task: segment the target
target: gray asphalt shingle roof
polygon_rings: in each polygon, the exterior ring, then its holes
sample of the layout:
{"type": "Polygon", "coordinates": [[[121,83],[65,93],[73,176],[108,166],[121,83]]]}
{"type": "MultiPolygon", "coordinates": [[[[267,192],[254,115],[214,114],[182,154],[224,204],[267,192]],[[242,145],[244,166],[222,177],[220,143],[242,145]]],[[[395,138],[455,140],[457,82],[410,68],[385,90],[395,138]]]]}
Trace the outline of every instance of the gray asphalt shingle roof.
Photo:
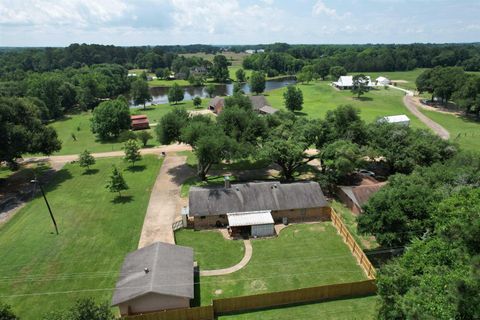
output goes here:
{"type": "Polygon", "coordinates": [[[234,212],[239,212],[269,210],[285,210],[307,208],[325,207],[329,206],[327,201],[318,183],[310,181],[305,182],[286,183],[272,182],[254,182],[239,184],[232,184],[230,188],[218,187],[191,187],[189,194],[189,215],[194,216],[219,215],[234,212]]]}
{"type": "Polygon", "coordinates": [[[119,304],[149,293],[154,293],[171,296],[193,298],[194,292],[193,248],[178,246],[166,243],[158,242],[137,250],[128,254],[125,258],[112,300],[112,307],[119,304]],[[149,272],[145,272],[145,268],[148,268],[149,272]]]}

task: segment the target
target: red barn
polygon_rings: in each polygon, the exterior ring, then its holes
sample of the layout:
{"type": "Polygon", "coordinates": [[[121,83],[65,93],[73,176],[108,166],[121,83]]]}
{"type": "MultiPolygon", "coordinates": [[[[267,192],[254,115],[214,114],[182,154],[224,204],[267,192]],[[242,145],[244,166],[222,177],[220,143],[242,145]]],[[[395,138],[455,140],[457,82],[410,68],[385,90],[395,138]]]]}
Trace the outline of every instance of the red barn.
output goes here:
{"type": "Polygon", "coordinates": [[[131,115],[131,124],[132,130],[137,130],[148,129],[150,128],[148,119],[146,115],[131,115]]]}

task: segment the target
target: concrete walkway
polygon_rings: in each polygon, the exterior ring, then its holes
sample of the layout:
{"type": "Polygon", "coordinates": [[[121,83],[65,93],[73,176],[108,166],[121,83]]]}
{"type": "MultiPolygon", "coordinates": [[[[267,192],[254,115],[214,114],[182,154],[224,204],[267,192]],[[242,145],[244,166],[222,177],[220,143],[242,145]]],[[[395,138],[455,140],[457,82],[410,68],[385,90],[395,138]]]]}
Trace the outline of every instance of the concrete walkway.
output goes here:
{"type": "Polygon", "coordinates": [[[138,248],[141,248],[158,241],[175,244],[172,225],[180,216],[181,205],[180,202],[180,190],[182,182],[193,174],[193,171],[186,163],[187,156],[166,155],[163,163],[152,190],[139,241],[138,248]]]}
{"type": "Polygon", "coordinates": [[[403,102],[407,109],[413,114],[421,121],[443,139],[448,140],[451,134],[443,127],[439,124],[429,118],[422,113],[418,109],[418,101],[414,98],[414,94],[412,91],[394,86],[389,84],[389,87],[398,90],[402,91],[406,94],[403,99],[403,102]]]}
{"type": "Polygon", "coordinates": [[[243,241],[245,248],[245,252],[244,256],[241,261],[237,264],[231,267],[222,269],[210,270],[201,270],[200,273],[201,276],[214,276],[227,275],[235,272],[241,269],[247,265],[251,259],[253,250],[252,247],[250,240],[245,240],[243,241]]]}

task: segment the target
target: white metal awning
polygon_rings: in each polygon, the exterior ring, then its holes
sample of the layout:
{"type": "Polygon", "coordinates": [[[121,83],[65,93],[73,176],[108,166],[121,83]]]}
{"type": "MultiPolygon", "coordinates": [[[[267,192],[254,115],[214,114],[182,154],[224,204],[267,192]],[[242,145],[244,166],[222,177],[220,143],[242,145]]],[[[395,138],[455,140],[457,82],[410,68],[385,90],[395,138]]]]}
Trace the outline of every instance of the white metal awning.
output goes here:
{"type": "Polygon", "coordinates": [[[240,212],[232,213],[227,213],[228,222],[230,227],[247,226],[257,225],[274,224],[274,221],[270,210],[265,210],[263,211],[240,212]]]}

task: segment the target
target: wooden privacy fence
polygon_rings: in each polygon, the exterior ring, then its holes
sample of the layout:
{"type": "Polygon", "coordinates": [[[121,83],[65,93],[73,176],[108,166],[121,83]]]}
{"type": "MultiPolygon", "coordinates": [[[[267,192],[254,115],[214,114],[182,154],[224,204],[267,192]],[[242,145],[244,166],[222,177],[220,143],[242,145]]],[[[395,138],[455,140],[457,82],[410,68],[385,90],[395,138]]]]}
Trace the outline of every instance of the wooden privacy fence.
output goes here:
{"type": "Polygon", "coordinates": [[[179,221],[175,221],[172,225],[173,232],[174,231],[175,231],[184,227],[183,225],[183,221],[181,220],[177,220],[179,221]]]}
{"type": "Polygon", "coordinates": [[[354,239],[341,219],[338,215],[333,208],[330,208],[330,215],[332,223],[335,226],[347,245],[350,249],[353,255],[357,260],[361,267],[363,268],[369,279],[375,279],[376,273],[375,269],[361,248],[354,239]]]}
{"type": "Polygon", "coordinates": [[[298,289],[285,291],[238,297],[231,298],[217,299],[213,300],[213,307],[215,315],[248,311],[258,309],[277,307],[288,305],[305,303],[349,297],[364,296],[376,293],[377,288],[374,280],[367,280],[359,282],[337,284],[298,289]]]}
{"type": "Polygon", "coordinates": [[[215,318],[214,314],[214,310],[212,304],[207,306],[197,307],[193,308],[177,309],[167,310],[153,313],[149,313],[140,315],[132,316],[128,316],[121,319],[134,320],[212,320],[215,318]]]}

